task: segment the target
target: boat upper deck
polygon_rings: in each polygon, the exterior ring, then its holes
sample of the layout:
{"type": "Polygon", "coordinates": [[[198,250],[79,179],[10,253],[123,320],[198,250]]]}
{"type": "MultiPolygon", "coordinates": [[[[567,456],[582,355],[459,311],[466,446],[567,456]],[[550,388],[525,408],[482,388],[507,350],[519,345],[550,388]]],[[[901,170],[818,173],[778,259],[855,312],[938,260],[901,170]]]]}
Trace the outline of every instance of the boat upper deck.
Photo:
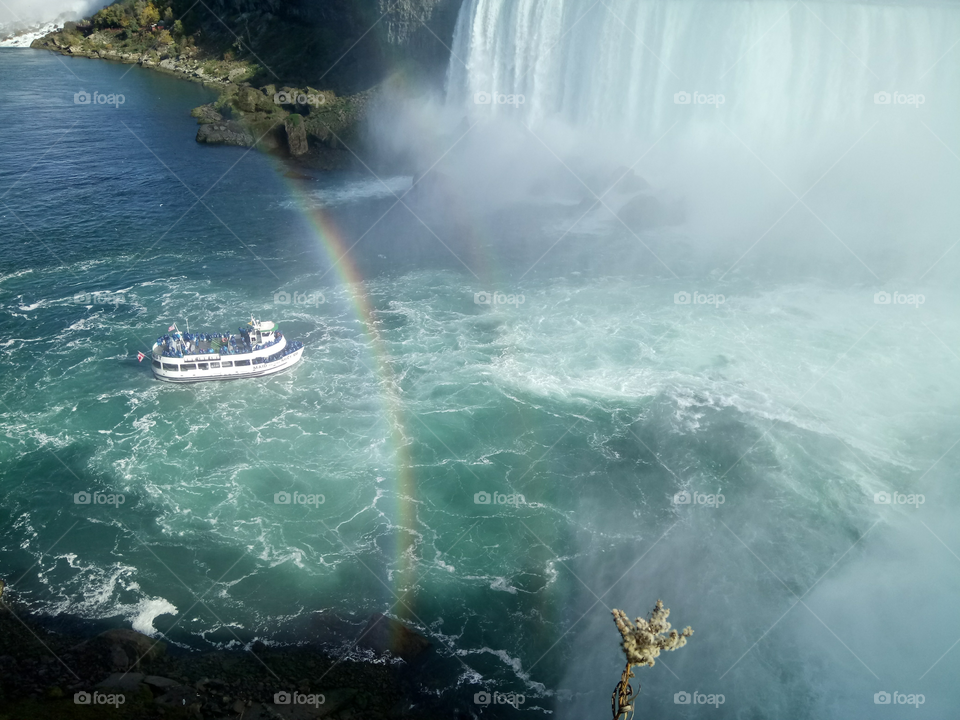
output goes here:
{"type": "Polygon", "coordinates": [[[273,331],[270,323],[271,330],[267,331],[238,329],[238,334],[220,333],[178,333],[158,337],[153,349],[154,357],[180,358],[207,355],[241,355],[252,354],[275,347],[282,346],[285,342],[283,334],[279,330],[273,331]]]}

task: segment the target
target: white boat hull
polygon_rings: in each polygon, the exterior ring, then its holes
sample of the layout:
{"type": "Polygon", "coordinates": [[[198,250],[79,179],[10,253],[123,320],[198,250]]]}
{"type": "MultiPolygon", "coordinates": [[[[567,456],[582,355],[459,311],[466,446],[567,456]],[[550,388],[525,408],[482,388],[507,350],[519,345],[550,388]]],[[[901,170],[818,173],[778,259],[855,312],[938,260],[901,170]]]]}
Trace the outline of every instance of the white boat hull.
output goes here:
{"type": "Polygon", "coordinates": [[[261,377],[279,373],[291,368],[301,360],[304,349],[302,345],[292,352],[269,362],[265,360],[283,350],[287,343],[283,338],[280,343],[258,349],[251,352],[222,354],[209,352],[175,357],[171,357],[161,354],[162,348],[156,345],[151,356],[153,373],[156,378],[167,382],[178,383],[188,383],[261,377]]]}
{"type": "Polygon", "coordinates": [[[189,371],[173,372],[154,369],[154,376],[163,381],[175,383],[188,383],[219,380],[227,380],[260,377],[276,374],[289,369],[298,363],[302,357],[303,349],[273,363],[266,363],[246,368],[232,368],[228,370],[223,370],[216,374],[212,371],[189,371]]]}

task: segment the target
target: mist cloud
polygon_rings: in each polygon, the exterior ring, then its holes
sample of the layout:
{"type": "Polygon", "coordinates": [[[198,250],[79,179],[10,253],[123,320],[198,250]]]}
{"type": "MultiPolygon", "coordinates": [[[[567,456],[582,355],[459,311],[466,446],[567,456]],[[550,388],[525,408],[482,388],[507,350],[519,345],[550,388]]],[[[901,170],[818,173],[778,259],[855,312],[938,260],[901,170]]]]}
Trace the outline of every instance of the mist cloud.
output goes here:
{"type": "Polygon", "coordinates": [[[53,21],[63,16],[67,19],[75,19],[88,15],[111,3],[105,0],[29,0],[6,0],[0,7],[0,24],[33,24],[53,21]]]}

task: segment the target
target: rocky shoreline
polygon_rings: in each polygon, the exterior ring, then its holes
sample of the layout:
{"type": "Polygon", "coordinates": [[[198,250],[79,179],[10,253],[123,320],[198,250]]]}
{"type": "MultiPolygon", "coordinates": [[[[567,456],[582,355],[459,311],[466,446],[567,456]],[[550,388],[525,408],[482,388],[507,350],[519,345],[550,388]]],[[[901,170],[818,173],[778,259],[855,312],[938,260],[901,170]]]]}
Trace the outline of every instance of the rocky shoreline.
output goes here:
{"type": "Polygon", "coordinates": [[[245,79],[255,75],[258,67],[242,61],[204,59],[196,47],[187,48],[175,58],[158,52],[136,53],[105,47],[91,47],[93,42],[75,43],[60,30],[35,41],[31,47],[53,51],[69,56],[108,60],[137,65],[221,90],[217,102],[195,108],[192,114],[200,125],[195,141],[204,144],[255,147],[261,151],[298,159],[299,164],[319,170],[357,169],[362,166],[361,128],[371,102],[378,94],[378,88],[340,98],[332,91],[273,84],[254,89],[245,79]]]}
{"type": "Polygon", "coordinates": [[[163,46],[145,51],[134,51],[115,47],[109,42],[110,38],[101,33],[94,33],[84,38],[59,30],[35,40],[30,48],[48,50],[68,56],[110,60],[130,64],[136,64],[170,74],[188,80],[215,87],[221,87],[237,82],[241,82],[254,75],[257,70],[256,66],[243,61],[213,60],[205,57],[197,47],[185,47],[176,55],[170,55],[163,46]]]}
{"type": "Polygon", "coordinates": [[[271,720],[394,718],[422,719],[468,715],[437,705],[437,700],[420,691],[419,668],[430,651],[430,641],[395,620],[375,613],[363,632],[360,645],[372,651],[373,660],[339,659],[315,646],[269,647],[259,643],[240,651],[187,652],[130,629],[114,628],[99,633],[78,622],[73,630],[63,630],[64,620],[58,617],[59,630],[53,631],[7,593],[0,597],[0,720],[29,720],[33,718],[169,718],[271,720]]]}

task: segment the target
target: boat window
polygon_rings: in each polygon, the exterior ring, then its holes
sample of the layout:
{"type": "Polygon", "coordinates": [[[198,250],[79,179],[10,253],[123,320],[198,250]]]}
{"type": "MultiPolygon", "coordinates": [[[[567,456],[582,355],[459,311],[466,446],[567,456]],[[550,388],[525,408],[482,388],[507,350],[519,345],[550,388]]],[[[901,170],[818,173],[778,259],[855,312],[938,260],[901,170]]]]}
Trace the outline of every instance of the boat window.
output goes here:
{"type": "Polygon", "coordinates": [[[158,360],[153,360],[152,363],[153,367],[157,368],[161,368],[162,365],[161,362],[157,361],[158,360]]]}
{"type": "Polygon", "coordinates": [[[208,368],[208,364],[206,363],[202,363],[198,364],[198,369],[201,370],[207,370],[208,368]]]}
{"type": "Polygon", "coordinates": [[[248,366],[251,364],[250,360],[240,360],[235,362],[235,366],[248,366]]]}
{"type": "Polygon", "coordinates": [[[231,361],[226,361],[221,364],[223,368],[229,368],[233,366],[233,362],[231,361]]]}
{"type": "Polygon", "coordinates": [[[218,362],[212,362],[208,364],[211,369],[221,368],[221,364],[218,362]]]}
{"type": "Polygon", "coordinates": [[[183,371],[192,370],[196,370],[197,368],[196,364],[184,364],[180,367],[183,371]]]}
{"type": "Polygon", "coordinates": [[[170,371],[177,371],[179,368],[179,366],[175,364],[163,363],[162,365],[162,369],[170,371]]]}

